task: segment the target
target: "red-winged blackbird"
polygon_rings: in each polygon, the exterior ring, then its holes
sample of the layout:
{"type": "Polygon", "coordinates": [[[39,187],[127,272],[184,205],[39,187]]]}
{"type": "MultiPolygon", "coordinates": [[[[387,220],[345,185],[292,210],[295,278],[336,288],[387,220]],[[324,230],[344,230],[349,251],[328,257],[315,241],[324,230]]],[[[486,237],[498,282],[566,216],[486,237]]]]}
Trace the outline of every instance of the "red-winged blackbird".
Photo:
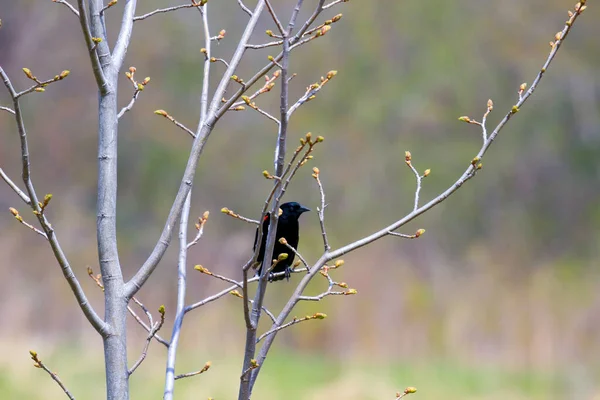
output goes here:
{"type": "MultiPolygon", "coordinates": [[[[282,212],[279,218],[277,227],[276,238],[271,260],[278,258],[279,254],[284,253],[288,254],[287,260],[279,261],[271,273],[285,272],[286,274],[269,279],[274,281],[281,280],[285,278],[289,279],[291,270],[290,267],[294,261],[295,255],[289,248],[278,242],[282,237],[286,239],[287,243],[295,249],[297,249],[299,238],[299,225],[298,220],[301,214],[310,210],[296,202],[290,202],[279,205],[282,212]]],[[[268,212],[263,221],[262,235],[260,249],[257,260],[261,265],[257,273],[260,274],[262,269],[262,262],[264,258],[265,249],[268,233],[268,229],[270,221],[270,215],[268,212]]],[[[256,230],[254,245],[255,252],[258,241],[258,227],[256,230]]]]}

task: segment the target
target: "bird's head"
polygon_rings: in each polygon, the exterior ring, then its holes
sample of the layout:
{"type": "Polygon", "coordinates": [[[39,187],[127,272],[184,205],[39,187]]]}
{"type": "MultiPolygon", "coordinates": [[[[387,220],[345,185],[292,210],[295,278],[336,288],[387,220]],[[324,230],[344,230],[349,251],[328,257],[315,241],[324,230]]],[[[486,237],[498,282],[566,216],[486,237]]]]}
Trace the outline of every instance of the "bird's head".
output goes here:
{"type": "Polygon", "coordinates": [[[309,211],[311,210],[307,208],[296,202],[288,202],[280,205],[280,209],[282,210],[282,216],[299,218],[300,215],[305,212],[309,211]]]}

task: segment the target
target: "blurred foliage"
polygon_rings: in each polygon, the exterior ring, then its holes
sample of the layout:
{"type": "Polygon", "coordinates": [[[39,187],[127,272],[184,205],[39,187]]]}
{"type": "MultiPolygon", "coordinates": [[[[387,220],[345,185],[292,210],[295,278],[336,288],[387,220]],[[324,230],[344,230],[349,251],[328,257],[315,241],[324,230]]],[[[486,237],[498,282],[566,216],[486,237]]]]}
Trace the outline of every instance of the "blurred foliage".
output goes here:
{"type": "MultiPolygon", "coordinates": [[[[406,228],[407,234],[424,227],[428,232],[416,241],[388,238],[348,256],[346,265],[335,276],[358,290],[358,296],[331,298],[316,304],[302,304],[296,313],[327,312],[329,319],[302,324],[281,334],[276,347],[356,360],[377,354],[383,366],[403,362],[387,383],[395,393],[399,381],[415,376],[407,385],[441,387],[434,396],[421,389],[419,398],[589,398],[599,391],[600,282],[597,267],[600,255],[600,89],[598,41],[600,11],[591,3],[533,96],[500,135],[485,159],[482,172],[451,198],[406,228]],[[564,381],[571,396],[554,386],[564,381]],[[551,376],[562,374],[557,384],[551,376]]],[[[363,236],[406,214],[413,207],[414,177],[403,163],[404,151],[411,150],[416,168],[433,170],[425,181],[421,199],[426,202],[457,180],[480,146],[480,130],[456,120],[462,114],[481,119],[488,97],[496,103],[488,125],[492,128],[516,101],[519,84],[533,80],[549,50],[548,43],[563,24],[572,0],[482,1],[407,0],[382,2],[350,1],[328,13],[345,15],[326,36],[292,53],[292,99],[329,70],[340,72],[317,97],[294,114],[290,127],[290,149],[308,130],[327,138],[314,155],[327,193],[327,226],[334,248],[363,236]]],[[[85,266],[97,267],[95,235],[96,135],[97,98],[77,19],[64,7],[49,1],[1,0],[0,63],[20,89],[29,84],[20,68],[27,67],[42,78],[70,69],[69,78],[23,100],[32,156],[33,178],[39,193],[55,194],[48,214],[72,263],[96,306],[102,308],[101,294],[85,276],[85,266]]],[[[198,12],[183,10],[136,23],[126,63],[137,67],[138,75],[153,78],[131,112],[121,119],[119,158],[119,247],[126,278],[132,275],[154,246],[175,194],[189,151],[190,137],[152,112],[162,108],[193,130],[197,125],[202,74],[202,31],[198,12]]],[[[193,216],[211,210],[204,238],[191,252],[190,262],[236,278],[251,249],[254,229],[217,212],[225,206],[255,219],[271,185],[260,173],[271,168],[276,132],[272,123],[251,110],[228,114],[217,126],[201,158],[195,183],[193,216]]],[[[30,343],[44,337],[45,348],[73,338],[86,342],[99,360],[101,346],[77,308],[46,243],[21,226],[7,212],[0,214],[0,310],[6,322],[0,326],[1,338],[29,338],[14,357],[26,359],[30,343]]],[[[225,348],[243,339],[240,303],[232,297],[190,316],[185,346],[204,351],[217,339],[225,348]]],[[[213,50],[227,60],[248,17],[231,1],[210,2],[211,30],[227,29],[227,37],[213,50]]],[[[140,296],[149,308],[175,309],[175,259],[170,251],[140,296]]],[[[19,144],[12,115],[0,112],[0,164],[15,181],[20,175],[19,144]]],[[[265,385],[311,386],[319,362],[294,361],[289,368],[265,368],[265,385]],[[289,382],[271,378],[289,369],[289,382]]],[[[316,209],[319,194],[307,168],[299,173],[287,196],[316,209]]],[[[312,261],[322,248],[315,214],[303,216],[300,251],[312,261]]],[[[205,276],[190,272],[190,302],[223,288],[205,276]]],[[[265,63],[270,50],[248,51],[237,75],[247,78],[265,63]]],[[[267,303],[276,312],[294,287],[284,283],[271,287],[267,303]]],[[[0,185],[0,210],[25,209],[7,186],[0,185]]],[[[258,105],[276,114],[279,99],[275,92],[258,98],[258,105]]],[[[268,39],[262,32],[273,27],[265,14],[251,43],[262,43],[268,39]]],[[[121,2],[107,13],[109,32],[117,32],[121,2]]],[[[80,380],[102,391],[101,367],[80,380]]],[[[138,4],[139,13],[166,6],[163,1],[147,0],[138,4]]],[[[132,89],[123,75],[120,95],[123,106],[129,102],[132,89]]],[[[141,347],[139,332],[132,328],[132,358],[141,347]]],[[[15,373],[0,380],[0,389],[14,386],[15,373]]],[[[213,90],[224,66],[213,63],[213,90]]],[[[367,374],[370,366],[353,361],[356,373],[367,374]]],[[[300,18],[309,15],[315,0],[306,2],[300,18]]],[[[326,284],[317,280],[309,289],[317,294],[326,284]]],[[[5,90],[0,90],[0,105],[10,105],[5,90]]],[[[344,398],[370,398],[360,391],[344,398]]],[[[288,2],[274,2],[282,14],[288,2]]],[[[272,399],[283,393],[273,386],[272,399]]],[[[324,361],[323,369],[339,368],[324,361]]],[[[11,392],[13,398],[33,396],[11,392]]]]}

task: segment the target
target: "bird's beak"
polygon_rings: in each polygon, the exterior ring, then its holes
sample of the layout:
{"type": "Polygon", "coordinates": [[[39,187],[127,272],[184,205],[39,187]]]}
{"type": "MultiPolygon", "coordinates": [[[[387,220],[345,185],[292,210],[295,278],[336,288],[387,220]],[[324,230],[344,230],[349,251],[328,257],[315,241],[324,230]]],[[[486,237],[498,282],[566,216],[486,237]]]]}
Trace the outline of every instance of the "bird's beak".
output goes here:
{"type": "Polygon", "coordinates": [[[299,210],[300,210],[301,213],[311,211],[310,209],[303,206],[301,206],[299,210]]]}

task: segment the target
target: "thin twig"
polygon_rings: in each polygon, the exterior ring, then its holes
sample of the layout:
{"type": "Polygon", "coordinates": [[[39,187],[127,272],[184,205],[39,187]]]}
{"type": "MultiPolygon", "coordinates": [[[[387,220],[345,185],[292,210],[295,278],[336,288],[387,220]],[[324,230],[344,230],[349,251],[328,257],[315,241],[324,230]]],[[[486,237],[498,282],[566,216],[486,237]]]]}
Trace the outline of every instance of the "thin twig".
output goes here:
{"type": "Polygon", "coordinates": [[[161,320],[154,324],[146,340],[146,342],[140,357],[134,364],[128,372],[129,377],[141,364],[145,359],[151,342],[153,338],[163,325],[165,320],[164,306],[160,306],[162,307],[158,309],[161,315],[161,320]]]}
{"type": "Polygon", "coordinates": [[[30,200],[29,205],[36,214],[38,220],[49,242],[55,257],[60,266],[64,276],[68,283],[78,303],[84,314],[92,326],[105,338],[109,333],[109,326],[105,322],[96,312],[87,298],[64,253],[54,230],[42,211],[31,177],[30,159],[27,136],[19,101],[16,91],[10,80],[0,65],[0,75],[13,101],[13,105],[15,113],[15,118],[21,145],[22,177],[28,196],[30,200]]]}
{"type": "Polygon", "coordinates": [[[186,373],[175,376],[174,380],[195,376],[203,373],[207,371],[211,366],[211,362],[209,361],[205,363],[204,367],[200,370],[193,372],[186,373]]]}
{"type": "Polygon", "coordinates": [[[324,211],[327,205],[325,203],[325,196],[324,189],[322,183],[320,179],[320,173],[319,169],[315,167],[313,170],[313,177],[316,181],[319,189],[321,204],[320,202],[320,207],[317,208],[320,225],[321,233],[324,246],[324,250],[325,252],[329,251],[331,247],[330,247],[325,227],[324,216],[324,211]]]}
{"type": "Polygon", "coordinates": [[[308,271],[309,265],[299,252],[286,241],[284,241],[280,240],[280,244],[281,243],[294,253],[301,261],[306,267],[308,271]]]}
{"type": "Polygon", "coordinates": [[[30,352],[31,358],[34,362],[34,367],[42,369],[47,372],[50,376],[59,386],[67,396],[70,400],[75,400],[75,398],[69,391],[59,378],[57,374],[49,370],[45,364],[38,358],[37,352],[31,350],[30,352]]]}
{"type": "Polygon", "coordinates": [[[281,40],[277,40],[279,41],[274,41],[262,44],[248,44],[247,43],[246,48],[253,49],[261,49],[269,47],[279,46],[284,42],[281,40]]]}
{"type": "MultiPolygon", "coordinates": [[[[243,288],[243,282],[235,282],[235,284],[221,291],[198,302],[186,306],[185,311],[186,313],[216,300],[228,294],[231,294],[232,291],[238,288],[243,288]]],[[[304,268],[300,268],[291,271],[291,273],[302,273],[308,270],[304,268]]],[[[284,276],[286,272],[280,272],[274,273],[272,275],[273,278],[284,276]]],[[[261,278],[259,276],[255,276],[255,277],[248,279],[248,283],[254,282],[259,280],[261,278]]],[[[251,302],[251,299],[248,300],[251,302]]]]}
{"type": "Polygon", "coordinates": [[[7,107],[1,106],[0,105],[0,110],[1,110],[11,113],[11,114],[15,115],[15,111],[7,107]]]}
{"type": "Polygon", "coordinates": [[[43,232],[24,220],[21,215],[20,215],[16,209],[11,207],[9,210],[12,213],[16,220],[25,226],[46,239],[48,239],[47,235],[43,232]]]}
{"type": "Polygon", "coordinates": [[[190,129],[188,128],[184,125],[176,120],[169,114],[164,110],[157,110],[153,112],[155,113],[154,114],[162,116],[169,120],[171,122],[178,127],[186,132],[191,136],[196,139],[196,134],[190,129]]]}
{"type": "Polygon", "coordinates": [[[241,0],[237,0],[238,4],[243,11],[251,17],[252,17],[252,11],[244,5],[243,1],[241,0]]]}
{"type": "Polygon", "coordinates": [[[413,211],[417,210],[419,205],[420,193],[422,186],[422,180],[424,176],[421,176],[412,163],[412,156],[410,152],[406,150],[405,155],[405,163],[411,170],[415,176],[416,182],[416,188],[414,196],[414,202],[413,211]]]}
{"type": "Polygon", "coordinates": [[[122,108],[118,115],[119,120],[124,114],[132,109],[138,97],[141,90],[137,89],[134,92],[134,93],[131,100],[128,105],[122,108]]]}
{"type": "Polygon", "coordinates": [[[210,57],[211,62],[219,62],[223,63],[226,67],[229,67],[229,63],[223,59],[221,58],[210,57]]]}
{"type": "Polygon", "coordinates": [[[56,3],[65,5],[66,7],[78,17],[79,17],[79,11],[73,6],[68,2],[65,0],[51,0],[56,3]]]}
{"type": "Polygon", "coordinates": [[[332,7],[340,3],[347,2],[350,0],[335,0],[328,4],[323,6],[322,9],[324,10],[332,7]]]}
{"type": "MultiPolygon", "coordinates": [[[[167,250],[172,236],[172,228],[179,217],[188,193],[191,189],[191,184],[195,175],[199,158],[206,143],[215,125],[228,109],[220,109],[219,105],[229,83],[241,61],[244,54],[246,45],[255,28],[264,6],[264,0],[259,0],[253,13],[240,39],[231,59],[227,70],[224,74],[216,89],[208,110],[206,120],[201,118],[185,169],[177,194],[167,217],[165,224],[157,241],[150,254],[146,260],[130,280],[126,284],[125,291],[126,297],[131,297],[139,290],[155,269],[167,250]]],[[[230,102],[235,102],[239,96],[230,102]]],[[[204,79],[205,83],[210,80],[204,79]]],[[[207,70],[205,65],[205,76],[207,70]]]]}
{"type": "Polygon", "coordinates": [[[269,12],[271,16],[281,35],[284,36],[286,31],[271,5],[269,0],[265,0],[266,5],[269,12]]]}
{"type": "Polygon", "coordinates": [[[210,212],[206,211],[205,212],[201,218],[199,218],[199,222],[196,225],[197,233],[193,240],[187,244],[187,249],[198,243],[201,238],[203,234],[203,229],[206,222],[208,218],[209,213],[210,212]]]}
{"type": "MultiPolygon", "coordinates": [[[[141,301],[134,297],[132,299],[143,311],[146,315],[149,321],[150,326],[145,323],[137,314],[129,304],[127,306],[127,310],[142,327],[149,333],[152,331],[153,319],[151,314],[141,301]]],[[[87,268],[88,275],[96,284],[104,292],[104,286],[101,281],[101,274],[95,275],[91,267],[87,268]]],[[[155,340],[162,344],[168,348],[170,343],[155,333],[153,336],[155,340]]]]}
{"type": "Polygon", "coordinates": [[[6,174],[3,170],[4,169],[0,168],[0,176],[19,197],[28,205],[30,205],[30,200],[29,196],[18,187],[6,174]]]}
{"type": "Polygon", "coordinates": [[[260,225],[259,221],[248,218],[234,212],[226,207],[225,207],[221,209],[221,212],[233,218],[238,219],[244,222],[256,225],[260,225]]]}
{"type": "MultiPolygon", "coordinates": [[[[99,43],[94,41],[91,33],[90,24],[85,8],[85,0],[77,0],[78,8],[78,14],[83,35],[85,40],[97,86],[101,94],[106,94],[110,88],[102,67],[98,53],[95,51],[99,43]]],[[[109,53],[110,53],[106,48],[105,50],[109,53]]]]}
{"type": "Polygon", "coordinates": [[[192,4],[187,4],[170,7],[161,9],[157,9],[144,15],[136,16],[132,20],[135,21],[143,20],[157,14],[161,13],[165,13],[185,8],[197,8],[201,11],[201,4],[199,3],[190,3],[192,4]]]}
{"type": "MultiPolygon", "coordinates": [[[[465,171],[451,186],[429,202],[386,227],[372,234],[333,251],[325,252],[311,268],[308,274],[304,276],[292,295],[277,318],[277,325],[282,325],[300,299],[308,300],[312,299],[302,295],[311,280],[323,267],[325,263],[373,242],[385,236],[408,223],[437,205],[453,194],[467,181],[472,178],[479,167],[475,160],[479,161],[486,153],[501,130],[533,93],[572,27],[576,19],[581,13],[581,7],[570,13],[570,18],[554,43],[550,53],[531,86],[519,101],[505,116],[498,124],[481,148],[478,154],[465,171]]],[[[255,383],[262,365],[278,332],[274,333],[266,338],[261,348],[256,361],[259,366],[252,372],[251,383],[251,388],[255,383]]],[[[579,2],[578,7],[582,6],[579,2]]]]}
{"type": "Polygon", "coordinates": [[[326,315],[322,313],[317,313],[311,316],[310,315],[300,318],[295,318],[291,321],[287,323],[277,327],[271,329],[263,334],[257,339],[257,343],[261,341],[264,338],[272,334],[281,330],[302,322],[315,319],[322,319],[326,317],[326,315]]]}

